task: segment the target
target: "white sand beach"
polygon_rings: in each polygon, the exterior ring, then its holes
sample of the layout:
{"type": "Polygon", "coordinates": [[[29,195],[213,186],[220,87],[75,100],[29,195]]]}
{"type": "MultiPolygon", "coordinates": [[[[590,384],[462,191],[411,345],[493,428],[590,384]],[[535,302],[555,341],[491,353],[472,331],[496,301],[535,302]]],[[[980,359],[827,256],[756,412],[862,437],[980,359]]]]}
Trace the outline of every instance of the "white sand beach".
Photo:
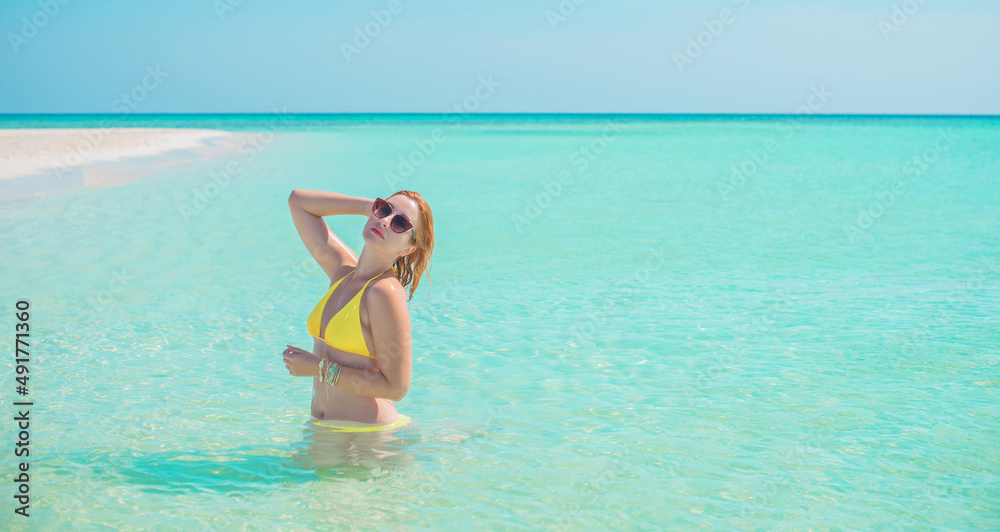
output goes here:
{"type": "Polygon", "coordinates": [[[144,175],[157,166],[201,159],[235,151],[245,134],[203,129],[139,128],[109,128],[75,129],[42,128],[38,129],[0,129],[0,182],[5,196],[19,196],[49,192],[70,188],[107,186],[121,183],[144,175]],[[154,162],[140,162],[132,158],[146,158],[165,155],[154,162]],[[28,186],[15,186],[14,179],[28,186]]]}

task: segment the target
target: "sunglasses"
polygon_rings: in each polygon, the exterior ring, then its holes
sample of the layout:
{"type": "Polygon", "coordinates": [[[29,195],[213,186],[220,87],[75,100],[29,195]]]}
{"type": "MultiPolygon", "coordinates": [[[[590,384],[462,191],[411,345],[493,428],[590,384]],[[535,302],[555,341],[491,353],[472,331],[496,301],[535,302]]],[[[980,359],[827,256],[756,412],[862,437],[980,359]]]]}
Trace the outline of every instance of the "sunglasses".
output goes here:
{"type": "MultiPolygon", "coordinates": [[[[393,206],[385,200],[377,197],[373,203],[372,212],[379,220],[393,214],[393,206]]],[[[404,214],[395,214],[390,221],[390,228],[396,233],[403,233],[412,228],[414,226],[404,214]]]]}

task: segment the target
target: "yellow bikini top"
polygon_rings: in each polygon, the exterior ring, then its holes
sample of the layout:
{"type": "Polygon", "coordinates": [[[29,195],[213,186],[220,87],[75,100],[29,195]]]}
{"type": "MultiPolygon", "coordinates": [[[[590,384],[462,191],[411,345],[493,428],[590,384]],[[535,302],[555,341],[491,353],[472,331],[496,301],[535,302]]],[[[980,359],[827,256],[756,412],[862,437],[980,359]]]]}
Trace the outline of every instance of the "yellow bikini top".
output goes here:
{"type": "Polygon", "coordinates": [[[336,288],[347,276],[354,272],[353,270],[332,285],[307,318],[307,330],[313,337],[323,340],[333,348],[347,352],[359,354],[372,358],[377,358],[370,354],[363,335],[360,318],[360,302],[362,295],[370,282],[384,272],[380,273],[368,280],[359,292],[341,309],[330,319],[326,326],[325,336],[320,336],[321,330],[321,320],[328,300],[336,288]]]}

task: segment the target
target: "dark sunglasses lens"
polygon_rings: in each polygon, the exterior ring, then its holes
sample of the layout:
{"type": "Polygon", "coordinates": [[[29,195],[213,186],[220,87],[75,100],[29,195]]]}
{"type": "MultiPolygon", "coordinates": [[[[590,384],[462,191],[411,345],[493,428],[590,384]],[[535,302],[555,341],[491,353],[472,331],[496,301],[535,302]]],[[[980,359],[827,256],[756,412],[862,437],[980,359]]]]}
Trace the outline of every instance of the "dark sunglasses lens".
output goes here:
{"type": "Polygon", "coordinates": [[[386,201],[379,198],[374,202],[373,211],[375,215],[379,218],[383,218],[388,215],[392,212],[392,208],[390,204],[386,201]]]}
{"type": "Polygon", "coordinates": [[[404,218],[400,215],[398,215],[393,218],[390,225],[394,232],[400,233],[404,232],[411,228],[412,224],[408,220],[404,218]]]}

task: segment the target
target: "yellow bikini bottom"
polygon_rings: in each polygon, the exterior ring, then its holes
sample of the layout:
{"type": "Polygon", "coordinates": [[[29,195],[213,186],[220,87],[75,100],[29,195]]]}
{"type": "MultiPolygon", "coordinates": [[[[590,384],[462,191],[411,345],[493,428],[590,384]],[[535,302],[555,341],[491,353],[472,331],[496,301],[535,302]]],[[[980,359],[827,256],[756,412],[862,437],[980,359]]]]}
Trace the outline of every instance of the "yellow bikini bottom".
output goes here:
{"type": "Polygon", "coordinates": [[[374,425],[368,424],[369,425],[347,426],[334,424],[327,420],[321,420],[314,423],[315,426],[324,428],[333,432],[367,432],[391,430],[405,425],[411,421],[410,417],[404,414],[400,413],[398,419],[390,423],[374,425]]]}

